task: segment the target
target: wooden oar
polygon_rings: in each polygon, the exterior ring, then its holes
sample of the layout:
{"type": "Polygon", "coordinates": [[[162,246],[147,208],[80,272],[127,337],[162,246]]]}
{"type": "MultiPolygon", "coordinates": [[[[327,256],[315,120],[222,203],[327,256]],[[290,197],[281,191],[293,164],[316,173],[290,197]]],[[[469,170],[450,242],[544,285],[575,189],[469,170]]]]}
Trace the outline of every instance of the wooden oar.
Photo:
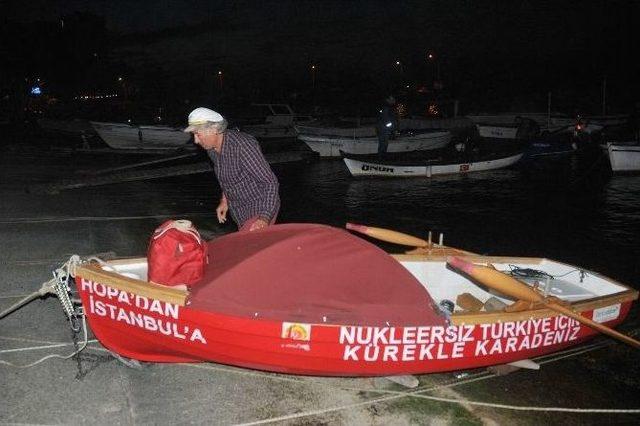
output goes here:
{"type": "Polygon", "coordinates": [[[541,303],[550,309],[554,310],[574,319],[588,326],[593,329],[622,341],[636,348],[640,348],[640,341],[618,332],[611,328],[584,317],[568,308],[551,301],[522,282],[510,276],[492,268],[471,263],[456,257],[450,257],[447,262],[450,266],[463,272],[475,279],[484,285],[514,298],[534,303],[541,303]]]}
{"type": "Polygon", "coordinates": [[[422,239],[406,234],[399,232],[386,229],[367,226],[350,223],[346,223],[346,229],[361,233],[368,236],[384,241],[392,243],[414,247],[426,247],[430,244],[422,239]]]}

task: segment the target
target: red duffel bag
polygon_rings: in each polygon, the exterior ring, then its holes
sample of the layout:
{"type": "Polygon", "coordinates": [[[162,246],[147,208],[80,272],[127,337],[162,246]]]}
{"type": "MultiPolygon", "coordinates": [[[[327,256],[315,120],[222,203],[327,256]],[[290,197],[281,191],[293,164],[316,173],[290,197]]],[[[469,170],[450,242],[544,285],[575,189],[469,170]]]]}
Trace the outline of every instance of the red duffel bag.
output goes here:
{"type": "Polygon", "coordinates": [[[148,252],[148,280],[156,283],[173,286],[182,284],[192,285],[198,282],[203,277],[205,266],[208,262],[207,244],[202,239],[198,231],[189,220],[167,220],[155,230],[150,242],[148,252]]]}

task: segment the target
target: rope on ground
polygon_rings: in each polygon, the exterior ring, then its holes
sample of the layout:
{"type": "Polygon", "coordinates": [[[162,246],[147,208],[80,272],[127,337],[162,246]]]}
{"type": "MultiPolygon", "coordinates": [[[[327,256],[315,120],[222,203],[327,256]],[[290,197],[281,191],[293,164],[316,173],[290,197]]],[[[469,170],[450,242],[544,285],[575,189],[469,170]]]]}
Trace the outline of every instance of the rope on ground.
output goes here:
{"type": "MultiPolygon", "coordinates": [[[[361,402],[341,406],[298,413],[245,423],[240,425],[251,425],[264,424],[325,414],[331,412],[345,410],[406,397],[413,397],[447,403],[464,404],[519,411],[543,411],[594,414],[635,414],[640,413],[640,409],[614,409],[555,407],[525,406],[492,403],[480,401],[463,400],[422,395],[425,392],[432,392],[444,388],[452,387],[497,377],[497,375],[487,372],[482,372],[461,380],[455,380],[427,388],[417,389],[406,392],[372,389],[353,389],[361,392],[384,393],[392,395],[380,398],[376,398],[361,402]]],[[[549,355],[564,354],[539,362],[542,364],[549,363],[612,345],[616,342],[605,341],[592,344],[586,347],[572,348],[549,355]]],[[[545,355],[538,358],[550,357],[545,355]]]]}
{"type": "MultiPolygon", "coordinates": [[[[54,343],[46,345],[19,348],[0,350],[0,354],[5,354],[9,353],[22,352],[33,351],[37,350],[50,349],[61,347],[69,346],[73,346],[75,344],[73,342],[69,343],[54,343]]],[[[96,338],[91,340],[87,340],[87,344],[92,343],[97,343],[98,341],[96,338]]]]}
{"type": "MultiPolygon", "coordinates": [[[[78,255],[73,255],[60,267],[53,271],[53,278],[42,285],[40,289],[16,303],[7,309],[0,313],[0,319],[38,297],[44,296],[48,294],[55,294],[62,306],[64,312],[69,322],[73,338],[73,345],[77,348],[74,352],[68,355],[64,356],[53,354],[48,355],[34,362],[24,365],[20,365],[6,361],[0,359],[0,364],[6,365],[18,368],[27,368],[32,367],[48,359],[55,358],[68,359],[80,353],[87,346],[88,340],[88,333],[85,314],[82,307],[76,308],[73,302],[69,296],[70,289],[69,282],[70,278],[75,276],[76,269],[80,264],[84,262],[78,255]],[[80,330],[82,327],[84,339],[82,346],[77,345],[76,335],[80,330]],[[78,317],[81,317],[82,325],[78,324],[78,317]]],[[[42,349],[42,347],[36,347],[25,349],[12,349],[0,351],[0,353],[20,352],[26,350],[42,349]]],[[[100,263],[105,263],[100,259],[94,256],[84,261],[96,261],[100,263]]],[[[50,346],[48,347],[54,347],[59,345],[50,346]]]]}
{"type": "Polygon", "coordinates": [[[439,402],[461,404],[519,411],[535,411],[577,413],[602,414],[636,414],[640,413],[640,409],[610,409],[588,408],[549,407],[533,406],[521,406],[505,404],[500,404],[469,400],[463,400],[425,395],[419,393],[437,390],[437,386],[432,389],[427,389],[410,392],[400,392],[396,395],[373,399],[362,402],[324,409],[314,410],[250,422],[238,424],[244,426],[265,424],[297,419],[305,417],[321,415],[331,412],[345,410],[387,401],[404,397],[415,397],[439,402]]]}
{"type": "MultiPolygon", "coordinates": [[[[69,355],[65,355],[51,354],[41,358],[38,360],[29,364],[21,365],[9,362],[4,360],[0,360],[0,364],[22,369],[29,368],[41,363],[49,359],[56,358],[65,360],[69,359],[78,354],[89,344],[86,322],[86,316],[82,315],[83,341],[82,345],[69,355]]],[[[75,345],[75,343],[69,343],[71,344],[57,345],[51,345],[40,347],[24,348],[24,350],[32,350],[64,346],[75,345]]],[[[1,353],[14,352],[18,350],[4,350],[0,352],[1,353]]]]}
{"type": "Polygon", "coordinates": [[[0,320],[6,316],[19,308],[36,299],[42,297],[51,292],[53,284],[55,283],[55,278],[44,283],[42,287],[38,290],[28,295],[19,301],[15,303],[8,308],[0,312],[0,320]]]}

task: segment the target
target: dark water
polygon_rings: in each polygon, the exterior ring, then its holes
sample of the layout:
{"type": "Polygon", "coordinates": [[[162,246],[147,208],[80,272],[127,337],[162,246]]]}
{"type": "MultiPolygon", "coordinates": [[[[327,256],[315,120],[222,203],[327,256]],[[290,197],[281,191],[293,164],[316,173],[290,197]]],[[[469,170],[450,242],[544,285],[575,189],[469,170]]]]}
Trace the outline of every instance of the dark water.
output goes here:
{"type": "MultiPolygon", "coordinates": [[[[640,288],[640,175],[612,176],[606,158],[597,151],[577,154],[559,161],[540,161],[510,169],[445,177],[398,179],[353,179],[341,160],[323,160],[309,163],[275,165],[274,169],[280,181],[282,205],[278,222],[314,222],[343,227],[347,221],[392,229],[425,238],[432,230],[435,241],[442,232],[445,244],[484,254],[547,257],[577,265],[605,274],[635,288],[640,288]]],[[[65,191],[57,200],[87,197],[96,203],[86,203],[75,213],[87,216],[181,215],[193,218],[197,225],[216,233],[234,231],[233,224],[218,225],[214,212],[220,193],[213,173],[202,174],[65,191]],[[98,192],[101,199],[117,199],[118,203],[97,201],[98,192]]],[[[38,152],[33,159],[21,153],[9,162],[23,161],[28,164],[49,162],[48,169],[102,168],[148,160],[125,156],[59,154],[38,152]]],[[[401,252],[403,247],[375,242],[391,252],[401,252]]],[[[15,172],[24,177],[30,169],[16,165],[15,172]]],[[[9,181],[13,172],[5,167],[4,178],[9,181]]],[[[150,232],[157,224],[150,218],[148,226],[150,232]]],[[[59,142],[41,139],[37,144],[59,142]]],[[[296,141],[289,143],[288,148],[296,148],[296,141]]]]}
{"type": "MultiPolygon", "coordinates": [[[[434,239],[443,232],[445,244],[480,253],[547,257],[575,264],[603,273],[640,289],[640,176],[611,176],[606,159],[595,154],[584,157],[574,157],[558,162],[531,164],[512,169],[449,177],[398,179],[352,179],[342,161],[328,160],[302,166],[275,168],[281,182],[282,208],[279,221],[296,222],[316,222],[342,226],[348,221],[397,230],[426,238],[429,230],[433,231],[434,239]]],[[[400,251],[402,247],[384,244],[385,249],[400,251]]]]}

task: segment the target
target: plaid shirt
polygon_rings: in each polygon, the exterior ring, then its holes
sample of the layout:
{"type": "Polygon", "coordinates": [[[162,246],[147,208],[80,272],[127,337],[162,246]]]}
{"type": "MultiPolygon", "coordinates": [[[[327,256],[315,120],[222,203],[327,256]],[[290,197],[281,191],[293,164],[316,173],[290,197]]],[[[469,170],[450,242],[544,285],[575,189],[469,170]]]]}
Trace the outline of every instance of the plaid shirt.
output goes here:
{"type": "Polygon", "coordinates": [[[221,188],[227,199],[231,216],[239,227],[248,219],[257,216],[269,222],[275,218],[279,210],[280,200],[278,192],[279,184],[277,179],[262,153],[256,139],[248,134],[233,130],[227,130],[224,134],[224,139],[220,153],[216,153],[213,149],[206,151],[214,164],[214,170],[221,188]]]}

